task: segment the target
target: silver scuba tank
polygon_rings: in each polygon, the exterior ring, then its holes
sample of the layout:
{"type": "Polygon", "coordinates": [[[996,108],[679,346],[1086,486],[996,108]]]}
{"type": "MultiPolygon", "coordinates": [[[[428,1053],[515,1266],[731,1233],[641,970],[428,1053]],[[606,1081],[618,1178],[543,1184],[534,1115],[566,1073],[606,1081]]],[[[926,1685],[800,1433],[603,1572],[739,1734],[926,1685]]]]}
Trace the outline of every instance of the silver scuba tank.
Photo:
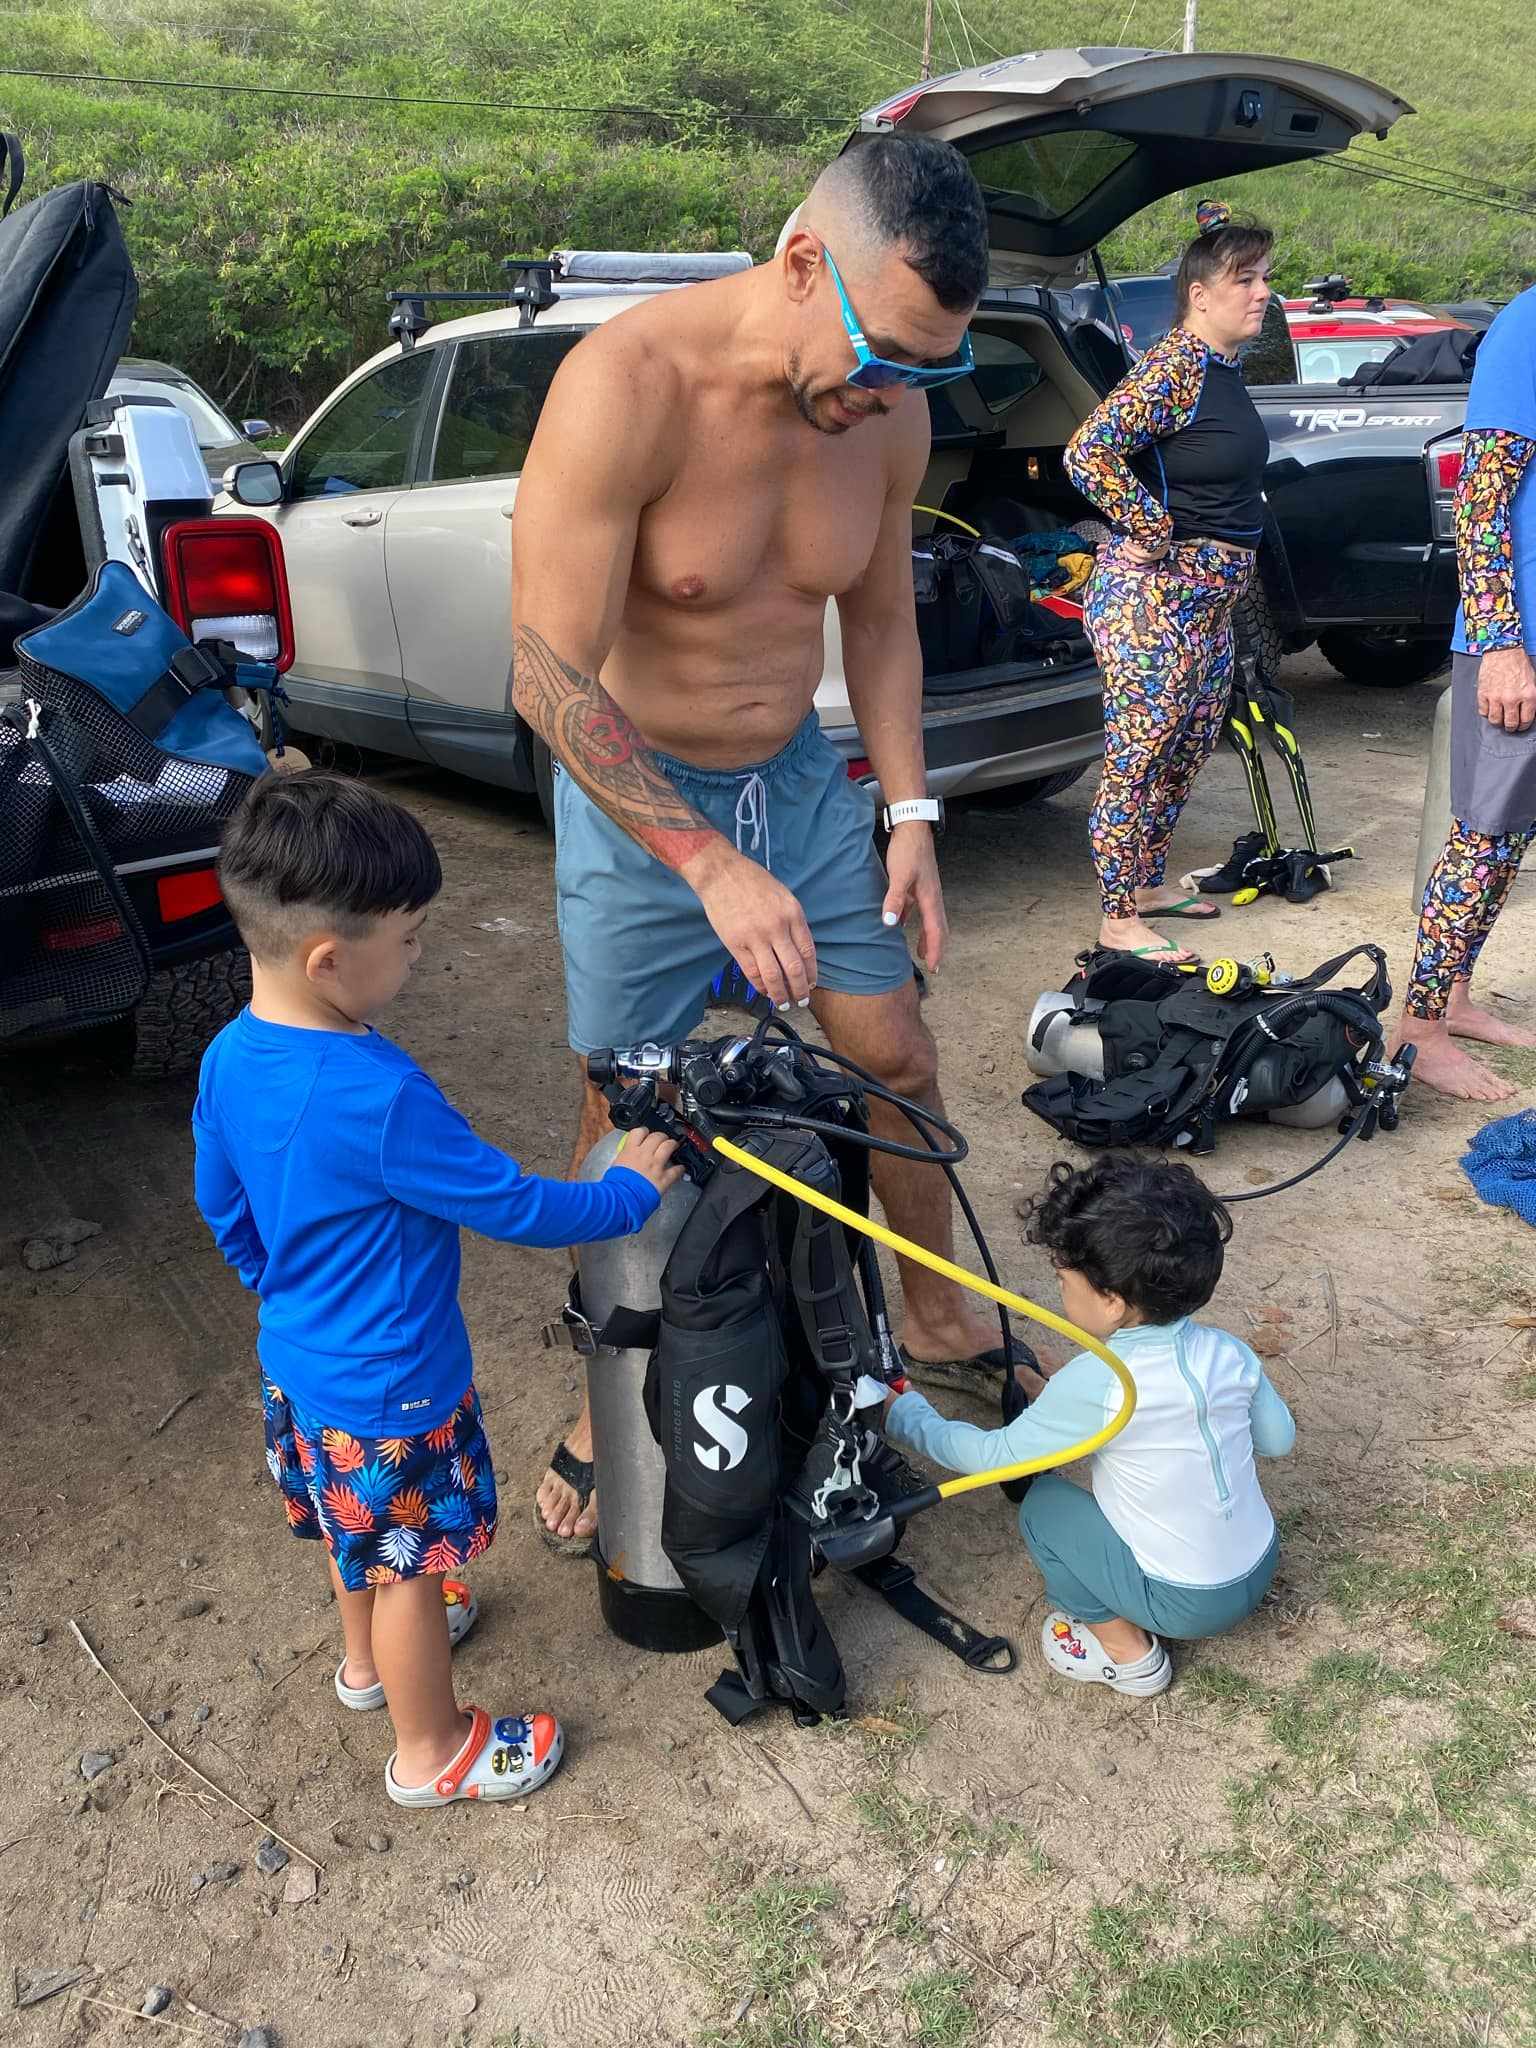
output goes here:
{"type": "MultiPolygon", "coordinates": [[[[1104,1055],[1097,1018],[1103,1002],[1078,998],[1061,991],[1046,991],[1036,1001],[1025,1035],[1026,1064],[1041,1079],[1068,1072],[1100,1080],[1104,1079],[1104,1055]]],[[[1336,1122],[1351,1107],[1343,1082],[1335,1074],[1317,1092],[1300,1102],[1266,1112],[1266,1121],[1295,1128],[1319,1129],[1336,1122]]]]}
{"type": "MultiPolygon", "coordinates": [[[[692,1651],[719,1640],[719,1627],[689,1597],[661,1546],[665,1465],[643,1408],[643,1389],[650,1352],[645,1347],[622,1350],[601,1349],[586,1362],[592,1417],[599,1517],[595,1550],[601,1610],[611,1632],[636,1646],[657,1651],[692,1651]]],[[[584,1245],[579,1256],[582,1310],[594,1330],[600,1331],[615,1308],[650,1311],[659,1305],[661,1276],[677,1238],[696,1201],[698,1190],[686,1179],[670,1189],[641,1233],[584,1245]]],[[[617,1156],[622,1134],[607,1133],[585,1158],[578,1178],[600,1180],[617,1156]]]]}

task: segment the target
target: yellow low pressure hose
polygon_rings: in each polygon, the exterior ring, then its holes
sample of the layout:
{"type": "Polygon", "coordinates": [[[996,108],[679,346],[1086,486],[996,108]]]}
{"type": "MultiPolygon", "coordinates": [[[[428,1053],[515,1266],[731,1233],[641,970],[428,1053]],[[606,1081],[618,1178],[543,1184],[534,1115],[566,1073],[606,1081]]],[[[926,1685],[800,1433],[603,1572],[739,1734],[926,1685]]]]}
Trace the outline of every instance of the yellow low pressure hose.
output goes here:
{"type": "Polygon", "coordinates": [[[914,503],[912,510],[948,522],[979,541],[983,537],[979,529],[953,514],[942,509],[914,503]]]}
{"type": "Polygon", "coordinates": [[[939,1484],[938,1493],[945,1499],[985,1486],[1030,1476],[1063,1466],[1098,1451],[1126,1427],[1136,1408],[1136,1387],[1123,1362],[1102,1342],[1063,1317],[1008,1290],[903,1237],[759,1159],[728,1140],[716,1136],[712,1147],[735,1165],[893,1251],[922,1264],[954,1282],[1064,1336],[1102,1360],[1110,1369],[1122,1390],[1122,1405],[1104,1427],[1079,1443],[1030,1459],[976,1474],[960,1475],[939,1484]]]}

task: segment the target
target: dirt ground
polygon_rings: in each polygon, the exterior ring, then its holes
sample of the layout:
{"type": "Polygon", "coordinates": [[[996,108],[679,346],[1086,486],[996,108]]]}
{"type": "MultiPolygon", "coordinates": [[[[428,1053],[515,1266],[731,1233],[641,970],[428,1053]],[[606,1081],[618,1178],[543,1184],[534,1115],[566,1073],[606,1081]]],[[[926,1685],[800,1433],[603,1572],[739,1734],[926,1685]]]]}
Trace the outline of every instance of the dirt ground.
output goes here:
{"type": "MultiPolygon", "coordinates": [[[[1021,1649],[1013,1677],[976,1677],[853,1585],[820,1582],[863,1728],[805,1733],[771,1714],[732,1732],[701,1698],[722,1657],[651,1658],[613,1641],[599,1620],[592,1566],[553,1559],[530,1526],[531,1493],[577,1400],[574,1372],[538,1338],[564,1287],[560,1259],[466,1240],[464,1297],[502,1496],[501,1534],[475,1574],[484,1615],[457,1662],[466,1695],[500,1709],[547,1704],[565,1719],[570,1758],[552,1786],[521,1807],[407,1815],[383,1797],[387,1720],[344,1715],[330,1691],[337,1630],[318,1557],[288,1539],[261,1454],[251,1303],[215,1254],[191,1201],[190,1082],[136,1091],[59,1054],[6,1062],[0,1109],[0,1377],[7,1417],[0,1602],[0,1877],[6,1973],[87,1967],[76,1991],[134,2009],[155,1982],[176,1990],[166,2018],[214,2043],[260,2022],[278,2043],[620,2048],[620,2044],[1044,2039],[1081,1952],[1085,1915],[1158,1878],[1216,1906],[1222,1887],[1200,1855],[1221,1837],[1232,1772],[1264,1761],[1264,1728],[1190,1703],[1201,1665],[1280,1688],[1361,1636],[1328,1595],[1330,1560],[1376,1553],[1375,1511],[1425,1494],[1434,1467],[1531,1460],[1536,1405],[1514,1389],[1529,1337],[1503,1320],[1527,1302],[1525,1225],[1472,1199],[1456,1162],[1479,1113],[1420,1094],[1395,1135],[1357,1149],[1301,1190],[1243,1208],[1214,1316],[1260,1344],[1300,1424],[1296,1455],[1265,1474],[1287,1543],[1272,1601],[1235,1637],[1181,1653],[1176,1686],[1156,1707],[1052,1682],[1038,1657],[1041,1588],[999,1495],[974,1493],[915,1524],[905,1551],[935,1593],[1021,1649]],[[805,1918],[833,1913],[839,1970],[805,1961],[809,2015],[791,2027],[736,1907],[768,1873],[805,1918]],[[203,1789],[137,1723],[70,1633],[75,1617],[128,1697],[196,1768],[321,1866],[317,1898],[295,1904],[255,1860],[264,1831],[203,1789]],[[20,1240],[61,1214],[102,1225],[71,1265],[36,1277],[19,1266],[20,1240]],[[951,2032],[897,1982],[921,1923],[920,1956],[953,1978],[970,2019],[951,2032]],[[87,1784],[80,1759],[95,1750],[114,1762],[87,1784]]],[[[551,899],[551,846],[531,808],[443,775],[390,770],[390,785],[434,831],[448,877],[420,969],[387,1025],[490,1138],[536,1168],[563,1171],[574,1100],[551,899]]],[[[961,806],[942,850],[954,949],[929,1001],[951,1113],[974,1142],[968,1182],[1007,1279],[1054,1302],[1043,1261],[1020,1245],[1014,1206],[1060,1148],[1020,1106],[1022,1027],[1036,992],[1062,982],[1094,922],[1084,830],[1092,778],[1043,807],[961,806]]],[[[1382,940],[1401,979],[1428,732],[1438,685],[1379,692],[1344,686],[1311,656],[1292,667],[1321,826],[1361,852],[1315,904],[1229,910],[1207,951],[1273,952],[1300,971],[1358,939],[1382,940]]],[[[1179,866],[1219,859],[1249,821],[1235,763],[1221,755],[1202,780],[1175,852],[1179,866]]],[[[145,2024],[65,1993],[7,2017],[17,2044],[152,2038],[145,2024]]],[[[1207,1177],[1228,1190],[1306,1163],[1319,1137],[1256,1127],[1225,1136],[1207,1177]]],[[[1532,900],[1520,886],[1488,951],[1484,984],[1533,1016],[1532,900]]]]}

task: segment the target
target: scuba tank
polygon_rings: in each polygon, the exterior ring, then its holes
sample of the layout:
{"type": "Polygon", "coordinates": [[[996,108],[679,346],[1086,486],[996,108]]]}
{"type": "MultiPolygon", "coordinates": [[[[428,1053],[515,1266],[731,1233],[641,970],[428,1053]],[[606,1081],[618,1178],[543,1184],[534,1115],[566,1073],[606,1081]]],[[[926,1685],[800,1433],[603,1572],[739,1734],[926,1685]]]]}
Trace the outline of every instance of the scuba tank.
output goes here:
{"type": "MultiPolygon", "coordinates": [[[[720,1626],[692,1601],[661,1545],[661,1524],[666,1465],[646,1416],[643,1393],[660,1296],[661,1277],[700,1190],[686,1178],[664,1194],[660,1207],[638,1234],[589,1244],[580,1250],[579,1285],[565,1319],[568,1329],[579,1308],[593,1343],[587,1359],[587,1385],[592,1417],[595,1466],[602,1476],[598,1494],[599,1525],[594,1549],[601,1612],[613,1634],[636,1647],[661,1652],[692,1652],[720,1639],[720,1626]],[[641,1311],[631,1332],[618,1319],[626,1307],[641,1311]]],[[[617,1157],[623,1134],[612,1130],[587,1154],[578,1178],[599,1181],[617,1157]]]]}
{"type": "Polygon", "coordinates": [[[1306,977],[1281,976],[1268,955],[1256,962],[1216,961],[1206,970],[1172,967],[1100,948],[1082,955],[1066,989],[1045,993],[1034,1006],[1026,1038],[1026,1062],[1040,1078],[1024,1091],[1023,1102],[1061,1134],[1083,1145],[1177,1145],[1208,1154],[1220,1123],[1244,1116],[1316,1130],[1336,1122],[1343,1142],[1395,1128],[1412,1058],[1408,1048],[1387,1060],[1380,1020],[1392,996],[1383,953],[1366,944],[1327,961],[1306,977]],[[1359,988],[1330,989],[1327,985],[1357,956],[1373,970],[1359,988]]]}
{"type": "MultiPolygon", "coordinates": [[[[1074,1073],[1102,1083],[1105,1077],[1105,1048],[1098,1018],[1105,1004],[1091,1000],[1080,1003],[1064,992],[1045,992],[1037,999],[1026,1035],[1026,1060],[1031,1071],[1042,1079],[1074,1073]]],[[[1247,1114],[1262,1115],[1271,1123],[1299,1129],[1320,1129],[1337,1122],[1351,1107],[1351,1098],[1337,1072],[1297,1102],[1277,1099],[1285,1084],[1284,1074],[1270,1072],[1261,1062],[1276,1063],[1276,1054],[1264,1054],[1249,1075],[1255,1107],[1247,1114]]]]}
{"type": "MultiPolygon", "coordinates": [[[[597,1558],[603,1617],[617,1635],[644,1648],[696,1649],[723,1636],[735,1660],[705,1696],[733,1724],[772,1702],[786,1705],[802,1724],[843,1713],[847,1686],[840,1657],[810,1588],[823,1563],[858,1579],[979,1673],[1013,1669],[1013,1645],[977,1631],[925,1594],[893,1552],[907,1516],[942,1497],[872,1427],[879,1403],[861,1402],[860,1381],[889,1382],[899,1367],[872,1249],[814,1203],[845,1203],[842,1218],[861,1220],[867,1207],[870,1143],[866,1119],[862,1070],[844,1071],[772,1019],[751,1037],[608,1049],[588,1055],[588,1077],[606,1093],[617,1130],[651,1127],[677,1139],[685,1177],[638,1236],[585,1247],[561,1325],[545,1335],[588,1356],[599,1511],[597,1558]],[[725,1130],[740,1142],[719,1150],[725,1130]]],[[[964,1139],[936,1113],[893,1097],[925,1137],[905,1154],[949,1165],[965,1155],[964,1139]],[[927,1135],[930,1126],[954,1147],[945,1151],[927,1135]]],[[[582,1174],[597,1178],[617,1156],[617,1135],[594,1147],[582,1174]]]]}

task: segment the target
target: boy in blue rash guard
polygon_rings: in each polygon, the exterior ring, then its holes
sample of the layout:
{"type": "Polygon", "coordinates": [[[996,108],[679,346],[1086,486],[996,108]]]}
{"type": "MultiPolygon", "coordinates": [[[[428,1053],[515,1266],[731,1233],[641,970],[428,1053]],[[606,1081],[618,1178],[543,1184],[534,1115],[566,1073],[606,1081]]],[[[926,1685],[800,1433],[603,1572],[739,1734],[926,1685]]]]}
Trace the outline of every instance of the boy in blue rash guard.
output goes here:
{"type": "Polygon", "coordinates": [[[252,1001],[207,1050],[194,1115],[197,1202],[225,1258],[261,1301],[259,1344],[268,1460],[294,1535],[325,1542],[347,1651],[334,1676],[339,1701],[356,1711],[388,1706],[398,1742],[384,1774],[389,1798],[406,1807],[524,1796],[551,1776],[563,1753],[562,1729],[550,1713],[490,1713],[456,1704],[449,1656],[478,1611],[468,1588],[452,1574],[487,1548],[496,1530],[496,1491],[458,1292],[461,1226],[504,1241],[554,1248],[638,1231],[679,1176],[668,1140],[637,1134],[601,1182],[574,1185],[529,1174],[481,1139],[407,1054],[374,1031],[370,1020],[400,992],[420,952],[419,932],[442,880],[436,848],[412,815],[359,783],[318,770],[264,780],[228,828],[219,862],[220,885],[252,958],[252,1001]]]}
{"type": "MultiPolygon", "coordinates": [[[[1031,1214],[1028,1237],[1048,1250],[1058,1271],[1065,1316],[1113,1348],[1136,1382],[1137,1406],[1126,1428],[1091,1459],[1091,1493],[1051,1471],[1033,1479],[1019,1512],[1020,1528],[1053,1605],[1041,1629],[1045,1661],[1058,1675],[1142,1696],[1160,1693],[1172,1680],[1172,1664],[1161,1638],[1192,1639],[1228,1631],[1257,1609],[1277,1568],[1278,1537],[1253,1458],[1288,1454],[1296,1436],[1292,1416],[1247,1344],[1191,1319],[1215,1292],[1231,1227],[1228,1214],[1189,1168],[1109,1154],[1081,1172],[1059,1164],[1031,1214]]],[[[1010,1425],[993,1431],[941,1418],[916,1391],[891,1397],[885,1426],[891,1439],[958,1473],[985,1471],[1085,1441],[1119,1412],[1120,1386],[1102,1360],[1082,1352],[1049,1377],[1035,1402],[1010,1425]]]]}

